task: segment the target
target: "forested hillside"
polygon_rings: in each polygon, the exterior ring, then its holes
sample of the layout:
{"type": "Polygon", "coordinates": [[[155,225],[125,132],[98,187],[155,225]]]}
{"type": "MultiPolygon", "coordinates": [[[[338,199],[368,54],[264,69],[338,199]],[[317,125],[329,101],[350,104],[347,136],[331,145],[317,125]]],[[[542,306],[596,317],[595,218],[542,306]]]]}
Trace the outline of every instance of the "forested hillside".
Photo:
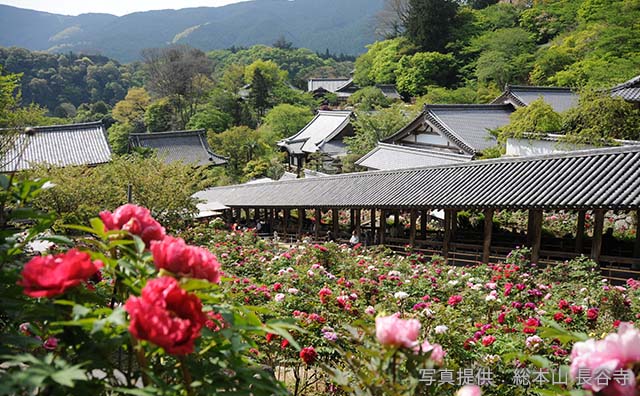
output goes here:
{"type": "Polygon", "coordinates": [[[359,58],[356,64],[356,81],[362,85],[377,83],[397,83],[400,91],[411,96],[431,95],[428,100],[454,102],[482,102],[491,98],[506,84],[528,84],[599,88],[613,85],[640,73],[640,3],[636,0],[569,0],[489,4],[483,1],[470,2],[470,6],[463,6],[453,0],[388,0],[381,22],[388,39],[371,45],[368,52],[359,58]],[[449,91],[428,88],[431,86],[446,87],[449,91]]]}
{"type": "MultiPolygon", "coordinates": [[[[85,14],[77,16],[65,16],[0,5],[0,45],[24,47],[33,50],[56,52],[78,52],[104,55],[122,62],[140,61],[141,49],[176,44],[189,45],[206,51],[211,50],[274,43],[281,35],[296,46],[323,52],[327,49],[331,52],[356,55],[365,51],[365,45],[374,42],[375,15],[381,8],[384,0],[253,0],[220,7],[207,7],[139,12],[120,17],[104,14],[85,14]]],[[[181,7],[176,1],[175,8],[181,7]]]]}

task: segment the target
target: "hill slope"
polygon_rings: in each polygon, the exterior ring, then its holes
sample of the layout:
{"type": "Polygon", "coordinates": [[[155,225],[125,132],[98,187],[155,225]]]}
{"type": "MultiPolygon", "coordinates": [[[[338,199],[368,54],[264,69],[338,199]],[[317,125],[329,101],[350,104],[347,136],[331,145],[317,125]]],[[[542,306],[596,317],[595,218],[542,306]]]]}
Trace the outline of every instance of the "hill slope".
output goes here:
{"type": "Polygon", "coordinates": [[[66,16],[0,5],[0,46],[17,46],[39,51],[99,53],[126,62],[137,60],[142,49],[162,46],[174,43],[190,45],[205,50],[260,44],[271,44],[282,35],[296,46],[324,52],[327,48],[334,53],[359,54],[365,51],[364,46],[374,41],[373,22],[374,15],[382,8],[383,0],[255,0],[221,7],[208,7],[140,12],[119,17],[106,14],[84,14],[77,16],[66,16]]]}

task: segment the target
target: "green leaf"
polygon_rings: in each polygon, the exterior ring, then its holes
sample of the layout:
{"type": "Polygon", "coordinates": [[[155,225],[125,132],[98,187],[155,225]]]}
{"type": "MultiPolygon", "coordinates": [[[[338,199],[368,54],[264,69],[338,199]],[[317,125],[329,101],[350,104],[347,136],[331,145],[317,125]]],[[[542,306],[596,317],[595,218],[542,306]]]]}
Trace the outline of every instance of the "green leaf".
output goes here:
{"type": "Polygon", "coordinates": [[[74,381],[85,381],[88,379],[85,370],[80,369],[81,365],[76,365],[57,371],[51,375],[52,380],[64,386],[72,388],[75,386],[74,381]]]}

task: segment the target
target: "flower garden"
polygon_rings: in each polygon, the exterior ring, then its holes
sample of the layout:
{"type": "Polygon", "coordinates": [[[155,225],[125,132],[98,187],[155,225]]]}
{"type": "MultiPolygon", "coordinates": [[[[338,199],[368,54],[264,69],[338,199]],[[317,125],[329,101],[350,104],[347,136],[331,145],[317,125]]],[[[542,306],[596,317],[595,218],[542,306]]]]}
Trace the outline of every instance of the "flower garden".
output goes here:
{"type": "MultiPolygon", "coordinates": [[[[42,257],[28,252],[26,246],[53,223],[50,215],[23,210],[11,213],[32,219],[26,227],[6,229],[2,235],[1,290],[0,394],[15,395],[121,394],[142,395],[287,395],[480,395],[576,394],[637,395],[636,377],[640,368],[640,331],[632,325],[640,316],[640,282],[629,280],[625,285],[612,285],[601,278],[595,264],[583,258],[542,269],[528,263],[526,249],[515,249],[504,263],[466,267],[450,267],[440,258],[410,253],[399,255],[380,247],[366,249],[329,243],[283,246],[259,239],[253,232],[224,231],[214,222],[168,233],[142,206],[126,205],[112,212],[104,211],[87,226],[68,226],[66,234],[45,237],[54,244],[42,257]]],[[[13,199],[17,209],[40,187],[36,182],[23,187],[23,199],[13,199]]]]}

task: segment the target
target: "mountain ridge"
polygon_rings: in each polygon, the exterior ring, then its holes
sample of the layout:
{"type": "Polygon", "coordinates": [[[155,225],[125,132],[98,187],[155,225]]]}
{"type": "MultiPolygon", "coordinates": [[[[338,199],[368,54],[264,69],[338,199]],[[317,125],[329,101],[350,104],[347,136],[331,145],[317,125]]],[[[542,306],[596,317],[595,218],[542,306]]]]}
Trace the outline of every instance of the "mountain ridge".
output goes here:
{"type": "Polygon", "coordinates": [[[165,46],[172,44],[184,44],[207,50],[249,46],[257,44],[271,44],[282,35],[295,46],[308,48],[317,51],[356,55],[365,52],[365,46],[376,40],[373,30],[373,17],[382,8],[383,0],[352,0],[346,2],[339,0],[255,0],[216,7],[194,7],[175,10],[168,9],[137,12],[121,16],[103,13],[87,13],[76,16],[56,14],[4,5],[0,5],[0,46],[14,46],[36,51],[63,52],[69,51],[104,55],[126,63],[140,59],[140,51],[145,48],[165,46]]]}

